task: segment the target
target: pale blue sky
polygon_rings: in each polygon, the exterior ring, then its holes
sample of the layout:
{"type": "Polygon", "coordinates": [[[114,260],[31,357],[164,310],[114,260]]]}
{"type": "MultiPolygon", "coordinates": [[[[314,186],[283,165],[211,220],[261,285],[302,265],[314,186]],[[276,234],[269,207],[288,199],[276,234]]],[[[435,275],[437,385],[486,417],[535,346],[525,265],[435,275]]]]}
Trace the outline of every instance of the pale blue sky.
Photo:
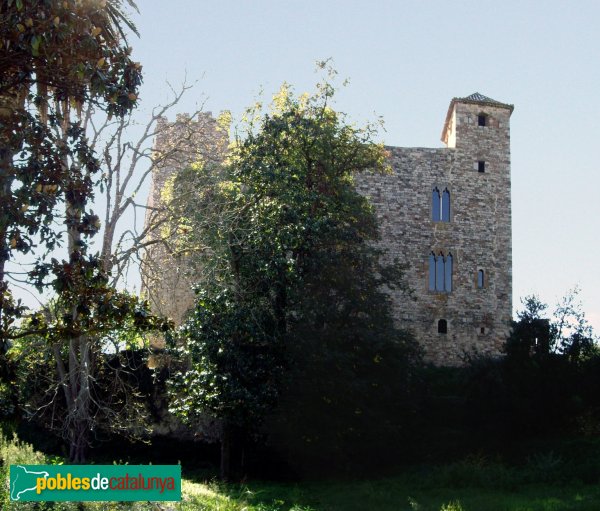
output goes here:
{"type": "Polygon", "coordinates": [[[451,97],[468,95],[476,91],[515,106],[512,122],[513,274],[514,304],[525,294],[535,293],[552,304],[571,287],[579,283],[584,307],[596,330],[600,330],[600,278],[598,229],[596,222],[600,217],[600,178],[596,140],[600,111],[600,4],[597,0],[557,1],[508,0],[428,1],[235,1],[203,2],[195,0],[139,0],[141,14],[133,16],[142,38],[132,40],[135,58],[143,63],[145,76],[140,120],[151,106],[165,100],[169,94],[165,81],[199,80],[195,90],[179,107],[181,112],[193,109],[196,102],[206,101],[205,108],[215,113],[227,108],[238,114],[253,101],[261,87],[270,96],[284,80],[294,85],[297,91],[311,90],[316,80],[314,61],[332,57],[341,77],[350,77],[350,85],[339,96],[337,106],[359,122],[383,115],[387,131],[382,138],[389,145],[441,147],[439,136],[451,97]]]}

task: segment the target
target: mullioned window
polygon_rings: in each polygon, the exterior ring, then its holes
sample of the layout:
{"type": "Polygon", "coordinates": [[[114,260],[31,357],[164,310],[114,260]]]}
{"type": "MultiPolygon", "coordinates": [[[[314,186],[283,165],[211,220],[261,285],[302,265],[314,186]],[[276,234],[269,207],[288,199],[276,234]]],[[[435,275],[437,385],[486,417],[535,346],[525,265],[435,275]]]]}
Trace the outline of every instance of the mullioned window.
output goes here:
{"type": "Polygon", "coordinates": [[[453,284],[453,257],[451,253],[445,255],[441,252],[437,255],[432,252],[429,257],[429,291],[447,292],[451,292],[453,284]]]}
{"type": "Polygon", "coordinates": [[[447,187],[441,193],[438,187],[435,187],[432,191],[432,220],[435,221],[450,222],[450,192],[447,187]]]}

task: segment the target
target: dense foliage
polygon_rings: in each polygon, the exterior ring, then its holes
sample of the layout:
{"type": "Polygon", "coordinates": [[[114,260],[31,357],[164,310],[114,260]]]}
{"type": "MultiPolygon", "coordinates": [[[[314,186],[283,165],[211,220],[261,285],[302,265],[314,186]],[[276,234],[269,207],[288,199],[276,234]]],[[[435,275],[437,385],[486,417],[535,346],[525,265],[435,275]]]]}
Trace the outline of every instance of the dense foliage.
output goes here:
{"type": "MultiPolygon", "coordinates": [[[[38,402],[39,390],[25,410],[61,410],[54,417],[70,447],[70,459],[78,463],[84,459],[89,437],[101,421],[117,423],[120,408],[107,389],[112,385],[118,387],[116,394],[122,396],[124,365],[114,369],[114,378],[106,380],[106,340],[117,334],[126,337],[131,329],[144,330],[166,327],[166,323],[151,315],[147,305],[135,297],[111,289],[103,261],[89,249],[90,239],[100,230],[100,220],[91,208],[96,189],[102,186],[102,170],[86,135],[82,114],[91,115],[94,109],[122,117],[136,105],[142,67],[131,59],[124,29],[136,30],[123,11],[121,1],[3,0],[0,4],[0,60],[2,67],[0,78],[0,299],[1,379],[13,386],[29,369],[34,377],[24,377],[28,383],[47,381],[47,402],[38,402]],[[25,315],[25,308],[11,296],[11,285],[15,282],[35,286],[40,292],[51,290],[56,297],[37,312],[25,315]],[[7,360],[6,353],[12,343],[13,356],[7,360]],[[38,357],[44,358],[43,366],[35,365],[38,357]],[[36,374],[42,367],[46,369],[43,375],[36,374]]],[[[21,396],[14,395],[9,409],[14,409],[21,396]]]]}
{"type": "Polygon", "coordinates": [[[205,257],[196,262],[211,276],[198,282],[198,301],[193,315],[183,329],[178,354],[187,365],[173,378],[173,411],[189,423],[197,425],[206,414],[220,420],[222,445],[231,437],[244,437],[257,431],[269,413],[268,434],[275,444],[297,451],[341,455],[350,444],[359,444],[365,435],[394,429],[403,422],[394,420],[410,413],[400,406],[411,385],[411,368],[418,355],[411,336],[394,328],[390,315],[390,302],[382,286],[401,286],[401,267],[395,262],[383,267],[375,244],[378,226],[370,204],[354,188],[353,175],[358,172],[385,172],[385,150],[372,142],[373,128],[357,129],[328,106],[334,90],[324,83],[315,96],[295,98],[286,86],[276,97],[272,112],[260,115],[252,110],[252,121],[222,167],[198,166],[174,185],[194,208],[178,210],[188,223],[187,230],[194,245],[203,248],[205,257]],[[190,200],[189,190],[199,190],[198,200],[190,200]],[[307,414],[299,423],[296,414],[307,414]]]}
{"type": "MultiPolygon", "coordinates": [[[[122,115],[134,106],[141,81],[141,66],[130,58],[130,51],[123,34],[123,24],[133,28],[122,11],[120,0],[102,2],[5,0],[0,3],[0,61],[3,65],[0,80],[0,283],[2,287],[0,306],[0,323],[3,340],[10,336],[9,329],[23,310],[11,299],[6,263],[16,255],[30,253],[36,244],[47,250],[54,248],[60,235],[51,225],[57,215],[56,206],[67,203],[66,227],[87,236],[96,232],[99,226],[98,217],[85,209],[92,196],[94,183],[100,176],[98,165],[87,144],[86,136],[72,112],[81,114],[82,108],[92,103],[111,114],[122,115]]],[[[52,271],[55,277],[54,287],[70,285],[61,269],[43,265],[27,277],[40,286],[44,276],[52,271]]],[[[77,267],[81,275],[94,270],[80,259],[70,261],[69,272],[77,267]]],[[[83,241],[81,236],[76,241],[79,246],[83,241]]]]}
{"type": "Polygon", "coordinates": [[[550,439],[582,436],[592,438],[600,434],[600,357],[595,336],[585,318],[575,291],[567,294],[552,313],[547,313],[548,306],[532,295],[523,301],[524,307],[513,323],[510,337],[505,346],[505,356],[496,358],[487,358],[475,355],[470,355],[464,368],[430,368],[425,376],[429,386],[422,404],[422,432],[434,452],[452,456],[465,450],[491,450],[505,453],[522,444],[531,444],[550,439]]]}

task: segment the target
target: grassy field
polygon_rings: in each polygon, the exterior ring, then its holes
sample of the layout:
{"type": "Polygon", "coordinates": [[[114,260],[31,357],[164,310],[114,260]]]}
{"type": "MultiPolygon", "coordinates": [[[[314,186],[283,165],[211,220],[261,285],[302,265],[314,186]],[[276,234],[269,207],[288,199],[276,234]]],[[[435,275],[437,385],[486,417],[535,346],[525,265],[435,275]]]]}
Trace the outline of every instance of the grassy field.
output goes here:
{"type": "Polygon", "coordinates": [[[518,465],[472,456],[458,462],[441,465],[412,466],[392,477],[352,481],[319,481],[291,483],[278,483],[259,481],[249,481],[242,484],[222,484],[211,478],[211,474],[189,471],[183,465],[182,501],[178,503],[49,503],[38,505],[31,503],[18,504],[8,501],[8,466],[15,463],[38,464],[62,461],[34,450],[32,446],[0,433],[0,481],[5,481],[0,488],[0,510],[110,511],[174,510],[185,511],[455,511],[600,511],[600,486],[597,479],[598,468],[595,453],[587,449],[588,464],[582,468],[581,459],[576,464],[553,452],[529,458],[526,463],[518,465]]]}
{"type": "Polygon", "coordinates": [[[594,486],[566,487],[555,487],[547,485],[535,485],[509,490],[499,490],[475,488],[426,488],[410,487],[403,480],[392,479],[347,483],[311,483],[298,485],[251,484],[241,487],[227,487],[185,480],[183,501],[174,509],[194,510],[255,511],[355,511],[373,510],[388,511],[436,511],[440,510],[455,511],[557,511],[562,510],[597,511],[600,507],[600,490],[594,486]]]}
{"type": "Polygon", "coordinates": [[[597,511],[600,507],[600,487],[593,485],[572,485],[528,484],[510,489],[473,487],[452,487],[432,485],[430,481],[409,482],[414,473],[393,478],[353,482],[333,482],[292,484],[252,483],[240,486],[225,486],[186,478],[183,487],[183,501],[176,509],[190,510],[223,511],[362,511],[368,510],[385,511],[561,511],[597,511]]]}

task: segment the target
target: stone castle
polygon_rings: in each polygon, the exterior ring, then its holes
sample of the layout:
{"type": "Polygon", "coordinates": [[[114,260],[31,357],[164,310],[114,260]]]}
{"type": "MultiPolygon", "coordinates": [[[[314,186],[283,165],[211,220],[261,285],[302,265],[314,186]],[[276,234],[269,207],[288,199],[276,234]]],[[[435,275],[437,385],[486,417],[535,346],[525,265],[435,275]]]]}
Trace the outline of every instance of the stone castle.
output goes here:
{"type": "MultiPolygon", "coordinates": [[[[414,295],[410,299],[401,291],[392,291],[394,317],[399,325],[411,329],[424,349],[427,360],[439,365],[458,365],[463,361],[465,353],[498,354],[509,333],[512,310],[511,199],[510,161],[510,117],[514,107],[476,93],[464,98],[455,98],[451,101],[442,131],[443,148],[415,148],[387,147],[393,172],[385,175],[373,174],[355,176],[357,189],[373,202],[380,223],[381,241],[387,257],[407,263],[406,280],[414,295]]],[[[157,204],[164,181],[181,167],[197,159],[194,150],[213,155],[216,160],[222,155],[227,142],[210,115],[206,114],[193,123],[198,129],[185,134],[188,149],[169,156],[169,142],[182,136],[184,116],[170,124],[164,121],[154,147],[165,157],[154,173],[149,205],[157,204]]],[[[146,259],[158,261],[145,279],[144,289],[155,310],[179,321],[194,302],[184,259],[171,259],[164,247],[157,245],[146,259]]]]}

